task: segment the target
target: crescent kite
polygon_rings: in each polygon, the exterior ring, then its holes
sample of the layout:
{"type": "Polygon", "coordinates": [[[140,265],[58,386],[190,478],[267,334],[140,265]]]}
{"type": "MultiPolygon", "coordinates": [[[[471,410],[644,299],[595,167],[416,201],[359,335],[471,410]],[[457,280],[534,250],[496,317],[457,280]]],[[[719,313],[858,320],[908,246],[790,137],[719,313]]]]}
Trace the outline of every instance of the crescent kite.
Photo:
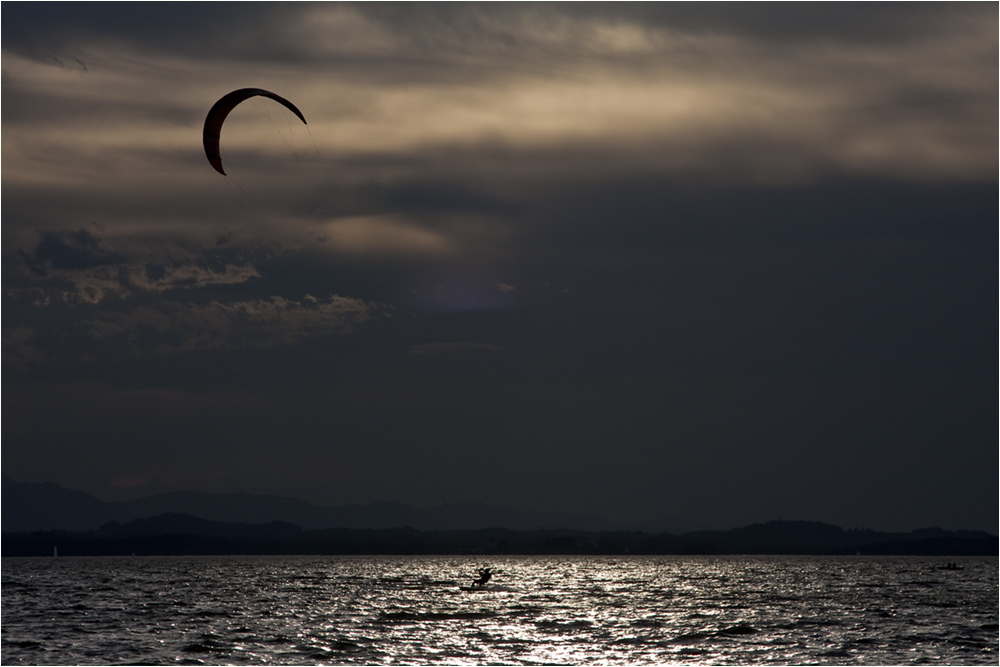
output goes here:
{"type": "Polygon", "coordinates": [[[269,91],[257,88],[246,88],[233,91],[224,96],[213,105],[206,117],[203,134],[204,146],[207,158],[216,171],[225,175],[222,165],[220,151],[220,138],[222,125],[230,112],[238,105],[250,97],[261,96],[269,98],[278,102],[290,110],[305,124],[306,120],[301,112],[289,101],[269,91]]]}

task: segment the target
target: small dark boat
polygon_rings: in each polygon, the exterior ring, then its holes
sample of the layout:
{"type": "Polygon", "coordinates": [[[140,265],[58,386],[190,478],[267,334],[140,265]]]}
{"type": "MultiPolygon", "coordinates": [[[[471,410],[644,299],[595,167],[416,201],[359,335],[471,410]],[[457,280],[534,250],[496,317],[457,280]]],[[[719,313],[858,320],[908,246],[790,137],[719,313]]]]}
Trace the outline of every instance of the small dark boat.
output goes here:
{"type": "Polygon", "coordinates": [[[949,562],[943,566],[939,566],[935,569],[940,570],[944,570],[953,571],[962,570],[965,568],[953,562],[949,562]]]}

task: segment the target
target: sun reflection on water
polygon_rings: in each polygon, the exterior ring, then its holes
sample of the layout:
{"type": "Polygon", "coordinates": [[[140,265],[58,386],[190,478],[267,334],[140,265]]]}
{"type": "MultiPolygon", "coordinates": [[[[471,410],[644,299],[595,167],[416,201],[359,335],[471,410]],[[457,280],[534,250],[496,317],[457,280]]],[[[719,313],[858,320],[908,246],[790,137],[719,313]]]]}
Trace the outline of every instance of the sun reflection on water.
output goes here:
{"type": "Polygon", "coordinates": [[[622,559],[530,557],[500,558],[489,563],[498,573],[485,590],[467,590],[481,558],[248,558],[61,559],[57,561],[4,560],[3,655],[4,664],[91,664],[109,662],[301,663],[602,664],[798,662],[892,664],[926,659],[966,664],[995,664],[997,652],[997,559],[968,559],[961,573],[940,572],[931,558],[707,558],[655,557],[622,559]],[[106,585],[117,578],[130,583],[126,588],[106,585]]]}

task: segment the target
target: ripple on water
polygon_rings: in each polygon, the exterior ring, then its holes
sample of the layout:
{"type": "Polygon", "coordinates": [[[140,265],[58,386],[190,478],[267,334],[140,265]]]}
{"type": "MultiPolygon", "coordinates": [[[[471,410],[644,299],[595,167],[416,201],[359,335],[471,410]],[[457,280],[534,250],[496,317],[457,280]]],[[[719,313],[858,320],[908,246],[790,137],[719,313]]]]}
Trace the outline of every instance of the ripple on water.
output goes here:
{"type": "Polygon", "coordinates": [[[997,558],[962,559],[963,570],[939,574],[935,558],[775,558],[702,557],[616,558],[532,557],[495,559],[489,564],[503,571],[496,591],[465,595],[458,590],[484,562],[469,558],[234,557],[230,558],[4,559],[1,656],[4,664],[244,664],[359,663],[363,664],[465,662],[511,664],[645,664],[658,662],[884,664],[939,662],[955,664],[997,664],[997,558]]]}

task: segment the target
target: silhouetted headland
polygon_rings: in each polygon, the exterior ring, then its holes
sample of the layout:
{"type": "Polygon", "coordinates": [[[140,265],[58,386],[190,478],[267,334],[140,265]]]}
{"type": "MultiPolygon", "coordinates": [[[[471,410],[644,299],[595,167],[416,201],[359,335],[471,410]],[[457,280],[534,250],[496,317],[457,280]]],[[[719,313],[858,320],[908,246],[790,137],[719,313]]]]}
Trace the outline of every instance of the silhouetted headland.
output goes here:
{"type": "Polygon", "coordinates": [[[408,528],[304,530],[285,521],[259,524],[217,522],[174,512],[122,524],[112,521],[93,531],[48,531],[3,533],[2,556],[51,556],[56,548],[60,556],[149,555],[340,555],[387,554],[398,555],[681,555],[770,554],[793,555],[998,555],[998,538],[985,532],[926,529],[903,533],[888,533],[865,530],[844,530],[833,525],[802,521],[774,521],[726,531],[707,531],[679,534],[618,531],[530,530],[493,529],[437,531],[408,528]]]}

